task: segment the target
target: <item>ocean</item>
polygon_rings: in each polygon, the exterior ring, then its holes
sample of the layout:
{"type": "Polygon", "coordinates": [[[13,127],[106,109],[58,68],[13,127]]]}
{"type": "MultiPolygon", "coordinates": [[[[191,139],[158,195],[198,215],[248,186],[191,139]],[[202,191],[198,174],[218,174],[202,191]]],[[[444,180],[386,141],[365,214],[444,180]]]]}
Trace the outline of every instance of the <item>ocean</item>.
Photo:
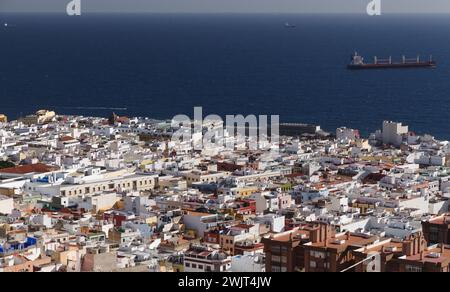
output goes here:
{"type": "Polygon", "coordinates": [[[71,17],[61,14],[0,14],[0,23],[8,23],[8,27],[0,26],[0,112],[14,118],[34,112],[40,108],[52,109],[61,114],[76,114],[108,117],[112,112],[129,116],[145,116],[164,119],[179,114],[193,115],[193,106],[202,106],[205,114],[278,114],[281,121],[318,124],[330,132],[341,126],[357,128],[366,134],[379,128],[383,120],[395,120],[409,125],[411,130],[420,133],[429,133],[439,138],[450,139],[450,40],[450,15],[387,15],[371,17],[365,15],[237,14],[85,14],[79,17],[71,17]],[[400,61],[402,54],[414,58],[419,54],[426,60],[431,53],[439,66],[435,69],[420,69],[349,71],[346,67],[354,50],[370,60],[375,55],[400,61]],[[286,21],[297,28],[285,28],[286,21]]]}

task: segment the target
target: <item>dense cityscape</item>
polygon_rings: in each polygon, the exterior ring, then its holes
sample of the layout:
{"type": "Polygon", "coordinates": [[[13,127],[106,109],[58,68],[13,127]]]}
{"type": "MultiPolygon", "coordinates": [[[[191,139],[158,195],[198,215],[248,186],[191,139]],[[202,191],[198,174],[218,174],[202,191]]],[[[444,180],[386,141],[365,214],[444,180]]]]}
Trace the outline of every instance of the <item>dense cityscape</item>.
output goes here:
{"type": "MultiPolygon", "coordinates": [[[[183,126],[172,122],[139,117],[131,118],[113,114],[108,118],[60,115],[50,110],[42,110],[10,122],[5,115],[0,115],[0,272],[107,272],[111,271],[176,272],[450,272],[450,209],[450,144],[427,134],[419,135],[400,123],[380,120],[380,130],[365,137],[356,129],[341,127],[329,133],[314,125],[298,124],[279,124],[279,140],[263,150],[248,150],[249,138],[236,142],[234,149],[208,146],[200,150],[193,147],[194,141],[173,142],[172,135],[183,126]]],[[[203,131],[223,125],[203,124],[203,131]]]]}

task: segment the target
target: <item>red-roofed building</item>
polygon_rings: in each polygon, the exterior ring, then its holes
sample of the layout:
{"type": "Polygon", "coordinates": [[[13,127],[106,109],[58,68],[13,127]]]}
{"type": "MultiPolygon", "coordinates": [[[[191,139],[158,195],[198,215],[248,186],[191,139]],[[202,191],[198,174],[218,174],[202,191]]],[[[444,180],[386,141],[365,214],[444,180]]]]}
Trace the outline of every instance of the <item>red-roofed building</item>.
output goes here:
{"type": "Polygon", "coordinates": [[[264,244],[264,251],[266,255],[266,271],[271,272],[296,272],[304,271],[305,265],[305,251],[304,244],[312,241],[316,242],[322,239],[328,234],[333,234],[330,227],[325,224],[313,224],[296,227],[292,230],[285,232],[271,235],[271,237],[262,239],[262,243],[264,244]]]}
{"type": "Polygon", "coordinates": [[[450,246],[441,244],[439,245],[431,246],[420,252],[404,256],[399,259],[399,272],[450,272],[450,246]]]}
{"type": "Polygon", "coordinates": [[[217,250],[216,250],[202,246],[191,246],[189,250],[185,252],[184,259],[184,272],[225,272],[231,269],[231,258],[226,254],[217,250]]]}
{"type": "Polygon", "coordinates": [[[0,176],[5,177],[18,177],[23,176],[29,174],[41,174],[59,170],[59,168],[54,166],[50,166],[40,163],[36,164],[34,164],[17,166],[9,168],[0,169],[0,176]]]}
{"type": "Polygon", "coordinates": [[[80,145],[80,142],[76,139],[70,136],[64,136],[60,138],[57,144],[58,149],[67,149],[74,148],[80,145]]]}

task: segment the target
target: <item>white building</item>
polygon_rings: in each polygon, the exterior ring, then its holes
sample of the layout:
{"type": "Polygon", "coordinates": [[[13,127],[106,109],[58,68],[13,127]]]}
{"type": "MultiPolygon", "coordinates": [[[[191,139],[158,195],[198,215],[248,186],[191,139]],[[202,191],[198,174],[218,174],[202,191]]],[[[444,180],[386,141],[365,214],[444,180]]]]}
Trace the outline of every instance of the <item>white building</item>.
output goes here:
{"type": "Polygon", "coordinates": [[[398,123],[390,121],[384,121],[383,123],[382,136],[382,140],[383,144],[394,145],[392,146],[399,147],[402,142],[403,138],[403,134],[404,135],[408,133],[408,126],[403,126],[402,123],[398,123]]]}
{"type": "Polygon", "coordinates": [[[194,246],[184,253],[184,272],[225,272],[231,270],[231,257],[220,251],[211,249],[201,246],[194,246]]]}
{"type": "Polygon", "coordinates": [[[253,254],[237,255],[232,257],[231,262],[231,271],[234,272],[255,272],[259,273],[261,272],[265,272],[265,267],[264,256],[265,255],[261,254],[256,253],[258,254],[253,254]]]}
{"type": "Polygon", "coordinates": [[[189,212],[183,216],[183,222],[187,230],[194,230],[201,238],[204,234],[204,232],[221,224],[225,223],[219,216],[218,214],[212,214],[192,212],[189,212]]]}
{"type": "Polygon", "coordinates": [[[85,209],[86,210],[93,210],[97,212],[102,211],[104,211],[112,208],[121,198],[114,192],[111,193],[108,193],[96,194],[83,200],[84,201],[79,204],[80,207],[85,209]]]}
{"type": "Polygon", "coordinates": [[[341,128],[336,129],[336,138],[338,141],[338,142],[346,144],[352,141],[355,141],[358,137],[359,139],[359,131],[354,129],[350,129],[345,127],[341,127],[341,128]]]}
{"type": "Polygon", "coordinates": [[[262,215],[255,218],[255,222],[269,226],[271,231],[276,233],[284,231],[285,225],[285,217],[274,214],[265,214],[267,215],[262,215]]]}
{"type": "Polygon", "coordinates": [[[13,198],[8,198],[10,197],[0,195],[0,214],[4,214],[8,215],[11,214],[13,209],[14,209],[14,202],[13,198]]]}

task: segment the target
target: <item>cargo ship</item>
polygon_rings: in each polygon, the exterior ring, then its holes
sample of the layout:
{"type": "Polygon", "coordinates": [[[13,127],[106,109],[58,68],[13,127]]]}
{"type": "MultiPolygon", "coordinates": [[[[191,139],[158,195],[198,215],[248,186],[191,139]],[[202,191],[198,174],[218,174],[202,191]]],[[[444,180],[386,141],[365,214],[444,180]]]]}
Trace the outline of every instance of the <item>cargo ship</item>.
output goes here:
{"type": "Polygon", "coordinates": [[[364,58],[355,52],[351,59],[351,63],[346,67],[351,70],[368,69],[379,69],[402,68],[436,68],[437,64],[436,64],[431,55],[428,61],[421,61],[420,56],[416,57],[418,58],[409,59],[403,56],[401,62],[393,62],[391,56],[387,59],[380,59],[375,55],[373,63],[365,63],[364,58]]]}

